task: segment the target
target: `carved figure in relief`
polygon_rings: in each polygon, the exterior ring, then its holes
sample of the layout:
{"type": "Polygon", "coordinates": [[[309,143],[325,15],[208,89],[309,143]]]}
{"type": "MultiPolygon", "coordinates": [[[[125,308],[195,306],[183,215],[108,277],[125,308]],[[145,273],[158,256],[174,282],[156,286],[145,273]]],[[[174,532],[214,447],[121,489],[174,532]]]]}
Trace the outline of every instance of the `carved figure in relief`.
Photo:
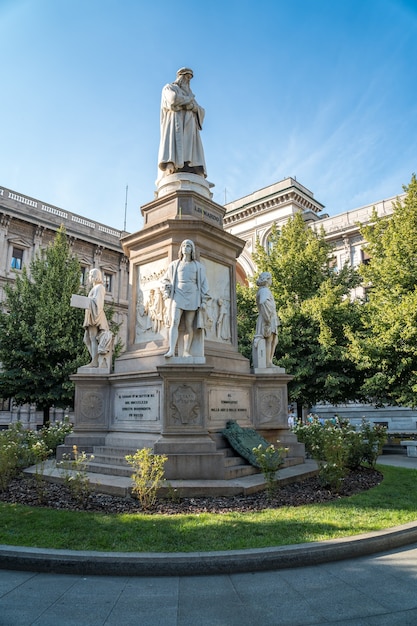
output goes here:
{"type": "Polygon", "coordinates": [[[95,267],[89,273],[89,282],[93,284],[88,296],[88,307],[85,311],[84,326],[85,330],[84,337],[84,342],[88,349],[92,360],[87,367],[100,367],[99,359],[108,353],[112,348],[113,335],[109,328],[108,322],[104,311],[105,289],[103,283],[101,271],[95,267]]]}
{"type": "Polygon", "coordinates": [[[157,333],[161,333],[162,326],[164,326],[164,315],[165,305],[162,293],[159,287],[158,288],[150,290],[149,297],[146,307],[147,312],[149,316],[152,321],[153,332],[157,333]]]}
{"type": "Polygon", "coordinates": [[[137,332],[146,332],[152,328],[152,324],[149,314],[148,316],[147,308],[143,301],[143,295],[141,291],[138,296],[136,314],[137,332]]]}
{"type": "Polygon", "coordinates": [[[262,272],[258,278],[256,283],[259,288],[256,296],[256,300],[258,311],[258,316],[253,344],[255,349],[260,338],[265,339],[266,367],[270,368],[275,367],[272,362],[277,344],[277,333],[280,322],[277,314],[275,301],[272,293],[270,289],[272,282],[272,275],[268,272],[262,272]]]}
{"type": "Polygon", "coordinates": [[[216,324],[216,330],[217,338],[222,339],[227,341],[231,339],[230,329],[229,302],[223,298],[218,298],[217,302],[218,306],[218,312],[216,324]]]}
{"type": "Polygon", "coordinates": [[[203,149],[200,134],[205,113],[204,109],[198,105],[190,87],[190,82],[193,76],[193,71],[188,68],[182,68],[177,71],[177,77],[174,82],[166,85],[162,90],[161,109],[161,134],[158,161],[160,177],[178,172],[187,172],[206,177],[206,168],[203,149]]]}
{"type": "Polygon", "coordinates": [[[167,309],[169,313],[169,348],[164,357],[169,358],[174,356],[178,340],[180,322],[183,317],[185,326],[183,356],[190,357],[194,334],[194,322],[196,329],[203,329],[205,321],[203,313],[206,308],[206,304],[209,298],[206,274],[204,266],[195,259],[195,247],[192,240],[184,240],[180,247],[178,260],[171,262],[162,281],[163,296],[165,300],[170,300],[167,309]]]}

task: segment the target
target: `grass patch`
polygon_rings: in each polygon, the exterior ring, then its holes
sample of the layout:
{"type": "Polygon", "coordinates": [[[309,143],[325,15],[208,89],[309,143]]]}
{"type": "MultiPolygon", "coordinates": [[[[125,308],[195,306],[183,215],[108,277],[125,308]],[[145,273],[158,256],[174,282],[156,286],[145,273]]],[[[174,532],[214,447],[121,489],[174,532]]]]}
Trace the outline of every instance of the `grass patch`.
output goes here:
{"type": "Polygon", "coordinates": [[[164,516],[144,514],[126,514],[108,515],[101,513],[54,510],[0,503],[0,544],[61,549],[136,552],[181,552],[244,549],[286,545],[332,539],[369,532],[407,523],[417,519],[417,470],[384,466],[378,466],[379,471],[384,474],[384,482],[369,491],[323,504],[295,507],[285,507],[261,512],[164,516]]]}

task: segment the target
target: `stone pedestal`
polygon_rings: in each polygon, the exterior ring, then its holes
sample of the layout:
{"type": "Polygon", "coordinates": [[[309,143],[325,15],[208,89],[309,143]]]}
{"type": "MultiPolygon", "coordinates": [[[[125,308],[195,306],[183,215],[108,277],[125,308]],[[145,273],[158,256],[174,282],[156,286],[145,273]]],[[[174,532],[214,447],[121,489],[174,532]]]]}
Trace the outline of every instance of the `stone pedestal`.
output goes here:
{"type": "Polygon", "coordinates": [[[99,445],[127,450],[145,446],[168,456],[165,474],[168,479],[222,480],[226,476],[224,450],[219,449],[220,432],[229,420],[235,420],[243,427],[256,427],[268,441],[276,442],[277,437],[291,439],[287,421],[287,384],[290,378],[283,369],[258,367],[251,372],[249,362],[237,351],[236,260],[244,246],[244,241],[224,231],[222,226],[225,209],[211,200],[210,185],[203,179],[195,175],[176,174],[163,179],[153,202],[141,208],[146,222],[143,229],[124,238],[121,243],[130,262],[130,296],[127,350],[115,361],[114,372],[104,376],[88,372],[78,372],[73,378],[76,387],[75,430],[73,437],[99,445]],[[194,242],[198,261],[205,266],[211,299],[207,302],[204,336],[196,345],[190,358],[182,356],[181,333],[176,357],[164,358],[168,345],[167,317],[161,290],[161,280],[170,262],[176,259],[181,242],[187,238],[194,242]]]}

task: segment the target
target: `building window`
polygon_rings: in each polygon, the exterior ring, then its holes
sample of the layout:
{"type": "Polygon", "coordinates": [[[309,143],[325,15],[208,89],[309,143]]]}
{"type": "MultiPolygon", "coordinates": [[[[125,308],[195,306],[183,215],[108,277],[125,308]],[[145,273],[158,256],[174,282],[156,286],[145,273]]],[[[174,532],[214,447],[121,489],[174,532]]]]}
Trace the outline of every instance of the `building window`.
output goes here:
{"type": "Polygon", "coordinates": [[[361,251],[361,255],[362,259],[361,259],[363,264],[366,265],[369,263],[371,258],[367,251],[362,249],[361,251]]]}
{"type": "Polygon", "coordinates": [[[12,253],[11,266],[12,269],[21,270],[23,265],[23,249],[13,247],[12,249],[12,253]]]}
{"type": "Polygon", "coordinates": [[[266,251],[269,256],[272,253],[273,249],[276,244],[277,240],[280,236],[282,232],[278,229],[276,229],[276,237],[272,236],[272,233],[268,235],[266,242],[266,251]]]}
{"type": "Polygon", "coordinates": [[[108,273],[104,273],[103,278],[103,282],[107,293],[112,293],[113,285],[113,275],[108,273]]]}
{"type": "Polygon", "coordinates": [[[85,287],[88,281],[88,271],[87,267],[83,266],[81,267],[80,280],[80,285],[85,287]]]}
{"type": "Polygon", "coordinates": [[[11,405],[11,400],[10,398],[6,399],[0,397],[0,411],[10,411],[11,405]]]}
{"type": "Polygon", "coordinates": [[[329,268],[332,272],[337,273],[338,273],[337,259],[336,257],[332,257],[329,262],[329,268]]]}

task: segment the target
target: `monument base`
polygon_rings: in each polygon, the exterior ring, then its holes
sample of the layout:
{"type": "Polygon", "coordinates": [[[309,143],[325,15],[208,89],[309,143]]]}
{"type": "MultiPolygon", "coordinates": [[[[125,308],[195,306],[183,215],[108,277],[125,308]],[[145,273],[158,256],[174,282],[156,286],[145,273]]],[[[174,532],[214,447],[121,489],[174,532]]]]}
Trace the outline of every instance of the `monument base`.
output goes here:
{"type": "MultiPolygon", "coordinates": [[[[73,376],[76,388],[74,433],[66,438],[65,445],[58,450],[58,458],[69,452],[74,444],[81,450],[94,454],[97,471],[103,471],[103,464],[111,465],[113,472],[117,474],[116,464],[126,469],[125,455],[143,447],[149,447],[157,454],[166,454],[168,458],[165,469],[165,477],[169,480],[224,480],[232,477],[230,451],[221,432],[229,420],[235,420],[241,427],[254,428],[269,441],[289,448],[290,464],[304,462],[304,447],[288,429],[287,414],[287,383],[292,377],[274,370],[260,373],[235,373],[228,371],[220,371],[209,365],[190,363],[169,363],[147,372],[116,373],[105,376],[81,372],[73,376]]],[[[241,466],[238,471],[241,476],[243,471],[241,466]]],[[[248,473],[255,471],[249,466],[248,473]]]]}

